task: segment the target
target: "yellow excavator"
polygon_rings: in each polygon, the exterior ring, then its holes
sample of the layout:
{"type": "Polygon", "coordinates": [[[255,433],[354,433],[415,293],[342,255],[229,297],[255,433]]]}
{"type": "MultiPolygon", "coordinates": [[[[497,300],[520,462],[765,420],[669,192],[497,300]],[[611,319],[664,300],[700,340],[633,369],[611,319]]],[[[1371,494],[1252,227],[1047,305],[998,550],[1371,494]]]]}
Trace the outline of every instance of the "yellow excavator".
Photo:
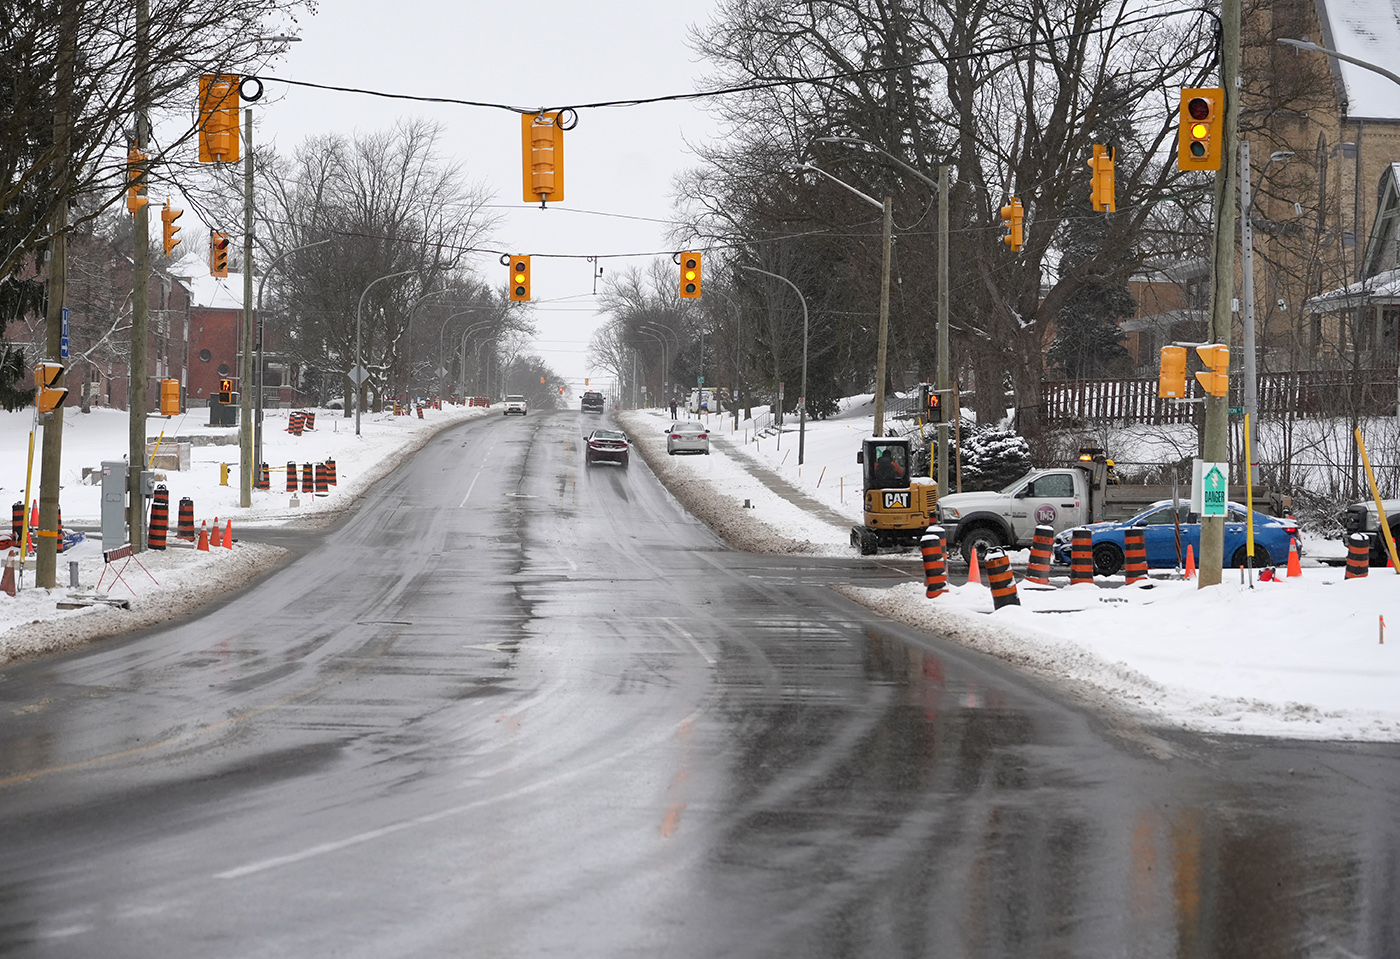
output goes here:
{"type": "Polygon", "coordinates": [[[936,521],[937,483],[931,478],[912,475],[911,439],[904,437],[870,437],[863,440],[857,459],[862,466],[864,525],[852,527],[851,542],[863,555],[872,555],[882,548],[916,548],[927,528],[936,521]]]}

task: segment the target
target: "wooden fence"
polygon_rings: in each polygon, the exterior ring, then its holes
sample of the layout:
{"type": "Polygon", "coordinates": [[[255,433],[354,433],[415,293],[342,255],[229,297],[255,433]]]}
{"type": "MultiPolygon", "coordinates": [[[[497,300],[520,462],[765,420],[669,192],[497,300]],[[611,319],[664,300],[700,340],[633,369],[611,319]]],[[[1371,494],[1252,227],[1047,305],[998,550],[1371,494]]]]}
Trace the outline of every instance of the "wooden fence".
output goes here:
{"type": "MultiPolygon", "coordinates": [[[[1396,368],[1355,371],[1305,371],[1260,374],[1257,379],[1260,416],[1305,418],[1334,416],[1351,411],[1361,415],[1394,415],[1397,408],[1397,372],[1396,368]]],[[[1185,402],[1157,398],[1157,379],[1104,379],[1045,383],[1042,389],[1042,422],[1049,427],[1071,427],[1106,421],[1119,423],[1153,425],[1195,422],[1204,406],[1199,402],[1185,402]]],[[[1229,405],[1242,406],[1241,383],[1232,377],[1229,405]]],[[[1205,396],[1192,376],[1187,383],[1188,400],[1205,396]]]]}

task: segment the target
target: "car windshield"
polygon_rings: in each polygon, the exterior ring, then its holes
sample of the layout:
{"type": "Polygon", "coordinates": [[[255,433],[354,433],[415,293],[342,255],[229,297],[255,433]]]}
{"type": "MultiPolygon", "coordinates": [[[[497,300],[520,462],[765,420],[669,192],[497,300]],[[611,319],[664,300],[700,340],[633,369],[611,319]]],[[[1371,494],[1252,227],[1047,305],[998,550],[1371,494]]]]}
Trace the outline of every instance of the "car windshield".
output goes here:
{"type": "Polygon", "coordinates": [[[704,432],[705,428],[698,424],[694,423],[674,423],[671,428],[671,432],[699,433],[704,432]]]}
{"type": "Polygon", "coordinates": [[[618,440],[625,440],[626,438],[624,434],[620,432],[614,431],[598,430],[593,433],[593,439],[618,440]]]}
{"type": "Polygon", "coordinates": [[[518,402],[523,403],[525,399],[523,396],[517,395],[510,395],[506,397],[506,402],[518,402]]]}

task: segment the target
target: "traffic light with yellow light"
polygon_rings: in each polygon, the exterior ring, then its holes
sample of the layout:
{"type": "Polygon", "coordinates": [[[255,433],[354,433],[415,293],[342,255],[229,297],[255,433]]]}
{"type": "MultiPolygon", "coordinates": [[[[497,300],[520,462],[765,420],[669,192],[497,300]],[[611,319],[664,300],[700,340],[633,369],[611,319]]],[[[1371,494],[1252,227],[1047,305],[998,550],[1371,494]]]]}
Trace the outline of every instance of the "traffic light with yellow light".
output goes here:
{"type": "Polygon", "coordinates": [[[1229,390],[1229,347],[1220,343],[1197,347],[1196,352],[1208,369],[1194,374],[1209,397],[1227,397],[1229,390]]]}
{"type": "Polygon", "coordinates": [[[1003,237],[1003,241],[1014,251],[1021,251],[1023,244],[1023,219],[1024,211],[1022,203],[1018,198],[1012,197],[1007,205],[1000,208],[1000,214],[1007,232],[1003,237]]]}
{"type": "Polygon", "coordinates": [[[1159,385],[1158,394],[1159,398],[1185,399],[1186,395],[1186,375],[1187,351],[1185,347],[1169,346],[1161,348],[1160,354],[1159,385]]]}
{"type": "Polygon", "coordinates": [[[199,84],[199,110],[198,145],[200,162],[234,163],[240,160],[239,125],[239,75],[209,74],[201,76],[199,84]]]}
{"type": "Polygon", "coordinates": [[[1114,212],[1116,208],[1115,199],[1115,152],[1113,147],[1093,144],[1093,157],[1087,162],[1092,171],[1091,190],[1091,202],[1093,210],[1097,212],[1114,212]]]}
{"type": "Polygon", "coordinates": [[[523,114],[522,119],[523,194],[526,202],[540,201],[542,208],[547,201],[558,202],[564,200],[563,153],[563,131],[558,122],[559,113],[555,111],[536,114],[523,114]]]}
{"type": "Polygon", "coordinates": [[[530,262],[530,255],[517,255],[509,258],[510,274],[509,299],[513,301],[529,301],[531,297],[530,262]]]}
{"type": "Polygon", "coordinates": [[[683,252],[680,258],[681,269],[679,294],[681,298],[692,299],[700,299],[702,292],[702,258],[700,252],[683,252]]]}
{"type": "Polygon", "coordinates": [[[52,412],[62,405],[69,391],[58,384],[64,372],[64,365],[58,362],[46,361],[37,364],[34,371],[36,387],[35,405],[40,413],[52,412]]]}
{"type": "Polygon", "coordinates": [[[183,215],[183,210],[172,209],[168,198],[161,213],[163,228],[163,243],[165,255],[170,257],[174,248],[180,241],[175,235],[182,229],[174,223],[183,215]]]}
{"type": "Polygon", "coordinates": [[[1223,134],[1224,90],[1220,88],[1186,88],[1182,90],[1179,114],[1178,149],[1178,166],[1181,170],[1204,171],[1217,171],[1221,169],[1223,134]]]}
{"type": "Polygon", "coordinates": [[[128,154],[128,178],[127,207],[129,212],[134,215],[149,202],[145,195],[145,173],[144,166],[147,156],[132,148],[128,154]]]}
{"type": "Polygon", "coordinates": [[[210,275],[214,277],[227,277],[229,273],[229,238],[227,233],[211,231],[209,255],[210,275]]]}

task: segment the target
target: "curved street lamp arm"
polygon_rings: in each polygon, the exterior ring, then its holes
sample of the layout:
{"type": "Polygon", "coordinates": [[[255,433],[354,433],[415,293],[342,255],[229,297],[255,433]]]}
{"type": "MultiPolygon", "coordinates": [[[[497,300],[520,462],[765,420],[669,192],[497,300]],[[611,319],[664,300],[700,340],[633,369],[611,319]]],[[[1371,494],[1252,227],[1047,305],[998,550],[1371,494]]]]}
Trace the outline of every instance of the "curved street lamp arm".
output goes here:
{"type": "Polygon", "coordinates": [[[1330,57],[1348,62],[1379,74],[1400,85],[1400,76],[1375,64],[1323,47],[1312,42],[1288,38],[1278,38],[1277,42],[1303,50],[1322,53],[1330,57]]]}
{"type": "Polygon", "coordinates": [[[828,142],[864,146],[879,153],[934,190],[938,190],[938,184],[933,180],[903,160],[880,147],[862,139],[854,137],[831,136],[818,138],[813,142],[828,142]]]}
{"type": "Polygon", "coordinates": [[[810,170],[819,173],[879,209],[884,211],[884,204],[824,170],[808,161],[798,165],[798,170],[810,170]]]}

